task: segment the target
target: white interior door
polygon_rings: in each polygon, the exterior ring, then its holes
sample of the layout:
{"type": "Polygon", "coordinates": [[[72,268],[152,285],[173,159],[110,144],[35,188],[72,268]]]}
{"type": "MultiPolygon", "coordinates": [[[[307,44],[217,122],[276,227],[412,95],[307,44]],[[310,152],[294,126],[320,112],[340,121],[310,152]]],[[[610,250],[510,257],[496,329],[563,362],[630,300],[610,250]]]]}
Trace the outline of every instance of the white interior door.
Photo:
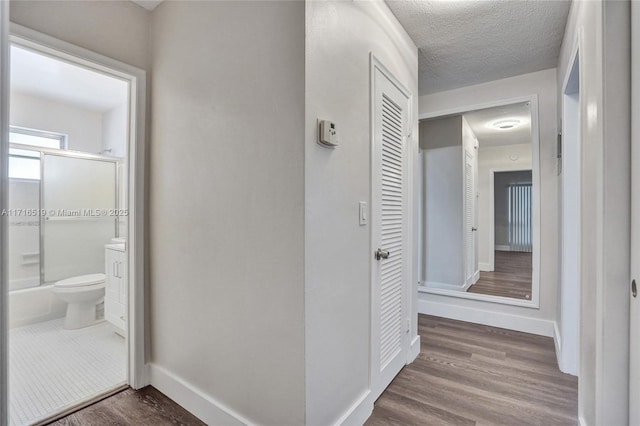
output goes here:
{"type": "Polygon", "coordinates": [[[373,260],[372,275],[373,316],[372,327],[372,391],[376,399],[406,363],[408,347],[408,327],[407,306],[409,281],[408,260],[408,231],[407,202],[408,196],[407,147],[409,96],[376,66],[373,75],[373,100],[374,140],[372,164],[372,233],[373,260]]]}
{"type": "Polygon", "coordinates": [[[631,277],[635,282],[635,289],[631,288],[630,305],[630,368],[629,417],[630,425],[636,426],[640,424],[640,295],[637,294],[640,283],[640,23],[640,4],[631,1],[632,15],[632,109],[632,187],[631,242],[631,277]]]}
{"type": "Polygon", "coordinates": [[[465,209],[464,213],[465,233],[465,284],[468,286],[475,283],[474,279],[477,268],[476,220],[475,203],[476,199],[475,180],[474,175],[475,171],[473,154],[465,150],[464,179],[465,209]]]}

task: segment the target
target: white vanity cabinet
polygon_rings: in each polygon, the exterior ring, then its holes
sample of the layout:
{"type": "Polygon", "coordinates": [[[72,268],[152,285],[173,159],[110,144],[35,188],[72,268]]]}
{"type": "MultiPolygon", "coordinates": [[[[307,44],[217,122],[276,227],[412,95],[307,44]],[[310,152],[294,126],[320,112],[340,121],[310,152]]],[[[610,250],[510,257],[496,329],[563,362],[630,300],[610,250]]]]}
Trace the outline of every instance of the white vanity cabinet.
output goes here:
{"type": "Polygon", "coordinates": [[[128,282],[128,268],[127,255],[124,244],[107,244],[105,247],[105,273],[106,277],[105,286],[105,319],[115,326],[119,334],[126,337],[128,282]]]}

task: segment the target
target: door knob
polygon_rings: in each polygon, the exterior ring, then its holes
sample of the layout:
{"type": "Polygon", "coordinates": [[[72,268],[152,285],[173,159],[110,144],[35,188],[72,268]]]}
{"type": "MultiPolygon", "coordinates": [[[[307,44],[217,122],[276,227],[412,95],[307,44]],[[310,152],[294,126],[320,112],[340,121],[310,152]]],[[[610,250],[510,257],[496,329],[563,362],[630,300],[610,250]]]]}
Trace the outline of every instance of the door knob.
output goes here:
{"type": "Polygon", "coordinates": [[[470,229],[473,231],[477,231],[477,228],[473,227],[470,229]]]}
{"type": "Polygon", "coordinates": [[[636,296],[637,298],[637,288],[636,281],[637,280],[633,279],[631,285],[632,296],[635,298],[636,296]]]}
{"type": "Polygon", "coordinates": [[[376,250],[375,255],[376,260],[386,259],[390,256],[390,252],[387,250],[383,250],[379,248],[379,249],[376,250]]]}

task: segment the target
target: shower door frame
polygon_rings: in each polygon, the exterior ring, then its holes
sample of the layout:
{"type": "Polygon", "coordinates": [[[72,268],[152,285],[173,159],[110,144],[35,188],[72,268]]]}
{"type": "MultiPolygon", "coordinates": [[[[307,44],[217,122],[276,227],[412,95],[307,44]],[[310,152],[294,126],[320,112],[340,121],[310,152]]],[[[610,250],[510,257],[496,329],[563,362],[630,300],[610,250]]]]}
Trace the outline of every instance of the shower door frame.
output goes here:
{"type": "MultiPolygon", "coordinates": [[[[45,168],[44,155],[53,155],[62,157],[114,163],[115,167],[115,174],[114,178],[115,192],[114,209],[119,212],[120,208],[119,203],[120,199],[119,194],[120,189],[119,174],[119,159],[114,157],[108,157],[100,155],[62,149],[53,149],[33,147],[28,145],[10,144],[10,148],[33,150],[38,150],[40,153],[40,165],[39,210],[44,211],[45,207],[44,178],[45,168]]],[[[56,220],[48,215],[39,214],[39,248],[40,286],[49,284],[45,281],[44,225],[46,220],[56,220]]],[[[119,218],[114,215],[114,236],[119,238],[119,218]]]]}
{"type": "MultiPolygon", "coordinates": [[[[129,82],[129,127],[127,149],[128,171],[128,203],[129,217],[128,221],[127,250],[129,269],[127,352],[127,384],[136,390],[149,384],[149,374],[146,360],[145,285],[145,171],[146,145],[146,72],[141,69],[16,24],[10,22],[8,46],[6,40],[0,48],[8,50],[9,45],[16,45],[78,66],[129,82]]],[[[5,353],[8,342],[8,332],[5,321],[0,329],[1,347],[5,353]]],[[[7,376],[3,375],[1,380],[0,389],[4,394],[0,396],[0,401],[6,402],[7,376]]],[[[7,287],[3,282],[2,295],[3,321],[7,316],[6,307],[7,287]]],[[[6,424],[9,413],[0,409],[0,426],[6,424]]],[[[7,158],[9,143],[2,145],[2,158],[7,158]]],[[[7,371],[7,358],[3,356],[0,371],[7,371]]],[[[9,95],[8,87],[4,89],[2,102],[6,102],[9,95]]],[[[88,155],[94,159],[99,159],[100,155],[88,155]]],[[[70,152],[55,152],[66,156],[70,152]]],[[[3,63],[3,69],[8,71],[8,67],[3,63]]],[[[5,220],[3,232],[7,229],[5,220]]],[[[3,260],[6,258],[3,247],[3,260]]]]}

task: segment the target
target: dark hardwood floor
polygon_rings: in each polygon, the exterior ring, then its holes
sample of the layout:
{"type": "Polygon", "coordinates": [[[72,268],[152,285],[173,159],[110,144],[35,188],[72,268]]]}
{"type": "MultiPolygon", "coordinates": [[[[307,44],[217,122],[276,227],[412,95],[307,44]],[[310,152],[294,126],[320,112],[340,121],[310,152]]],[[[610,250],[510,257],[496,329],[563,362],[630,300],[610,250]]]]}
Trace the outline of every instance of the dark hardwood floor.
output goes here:
{"type": "Polygon", "coordinates": [[[471,286],[466,292],[476,293],[521,299],[527,300],[531,300],[532,278],[532,253],[504,251],[495,251],[494,272],[480,272],[480,278],[477,283],[471,286]]]}
{"type": "Polygon", "coordinates": [[[149,426],[172,425],[201,426],[205,424],[176,403],[151,386],[136,391],[130,388],[50,424],[57,426],[101,426],[105,425],[116,426],[149,426]]]}
{"type": "Polygon", "coordinates": [[[560,373],[557,365],[553,340],[545,337],[424,315],[419,315],[419,333],[421,337],[421,352],[414,362],[403,369],[377,401],[372,415],[365,425],[372,426],[427,425],[542,425],[577,425],[577,377],[560,373]]]}
{"type": "MultiPolygon", "coordinates": [[[[560,372],[557,367],[553,339],[544,337],[419,314],[419,333],[421,337],[421,353],[413,363],[405,367],[376,402],[373,414],[367,422],[367,426],[470,425],[541,425],[577,425],[577,378],[560,372]]],[[[128,389],[55,422],[55,426],[80,426],[127,425],[146,426],[175,425],[199,426],[205,424],[151,386],[138,391],[128,389]]]]}

